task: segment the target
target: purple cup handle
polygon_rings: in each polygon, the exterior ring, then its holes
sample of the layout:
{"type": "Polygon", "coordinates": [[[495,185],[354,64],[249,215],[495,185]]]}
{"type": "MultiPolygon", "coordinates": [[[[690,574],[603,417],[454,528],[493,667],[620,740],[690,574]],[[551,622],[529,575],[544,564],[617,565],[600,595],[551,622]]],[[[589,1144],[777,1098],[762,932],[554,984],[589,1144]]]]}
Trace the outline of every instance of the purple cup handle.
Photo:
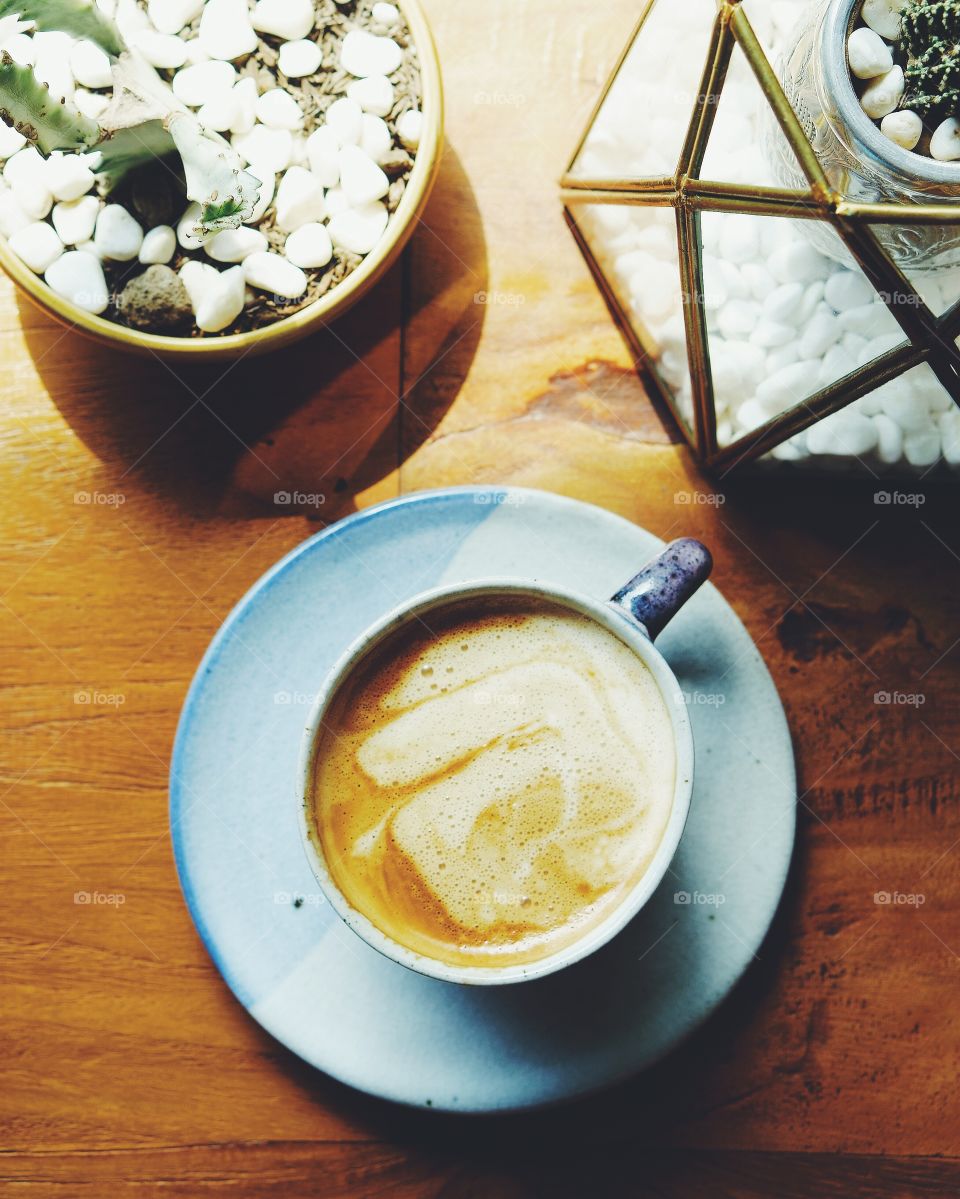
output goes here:
{"type": "Polygon", "coordinates": [[[697,540],[684,538],[672,542],[614,595],[611,601],[642,626],[653,641],[671,619],[709,576],[713,563],[709,550],[697,540]]]}

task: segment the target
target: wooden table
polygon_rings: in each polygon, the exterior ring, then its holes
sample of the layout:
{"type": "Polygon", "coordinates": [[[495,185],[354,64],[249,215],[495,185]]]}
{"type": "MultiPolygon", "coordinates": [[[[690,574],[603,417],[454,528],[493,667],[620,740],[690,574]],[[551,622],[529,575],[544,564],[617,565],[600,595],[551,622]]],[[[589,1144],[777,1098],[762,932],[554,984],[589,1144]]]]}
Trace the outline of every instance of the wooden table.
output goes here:
{"type": "Polygon", "coordinates": [[[633,21],[636,5],[429,1],[448,83],[449,141],[437,190],[403,265],[341,325],[284,356],[205,375],[112,354],[58,328],[2,285],[3,537],[2,927],[1,1194],[32,1196],[505,1196],[945,1196],[960,1193],[960,1129],[956,1093],[960,1048],[960,819],[957,778],[960,749],[960,546],[955,493],[926,490],[923,506],[876,506],[873,484],[723,482],[721,503],[678,504],[677,493],[717,494],[654,411],[562,220],[554,183],[586,112],[633,21]],[[715,548],[717,581],[753,634],[782,692],[796,742],[802,801],[797,857],[777,924],[743,984],[712,1023],[669,1063],[612,1095],[546,1116],[473,1121],[400,1111],[350,1092],[300,1064],[244,1015],[207,957],[180,898],[167,832],[167,765],[178,711],[196,662],[231,605],[267,567],[324,521],[397,493],[444,484],[494,481],[536,486],[597,502],[663,535],[697,534],[715,548]],[[323,494],[309,517],[273,503],[278,491],[323,494]],[[122,904],[76,904],[76,891],[122,896],[122,904]],[[876,904],[876,891],[922,896],[921,904],[876,904]],[[877,691],[922,697],[913,704],[875,704],[877,691]]]}

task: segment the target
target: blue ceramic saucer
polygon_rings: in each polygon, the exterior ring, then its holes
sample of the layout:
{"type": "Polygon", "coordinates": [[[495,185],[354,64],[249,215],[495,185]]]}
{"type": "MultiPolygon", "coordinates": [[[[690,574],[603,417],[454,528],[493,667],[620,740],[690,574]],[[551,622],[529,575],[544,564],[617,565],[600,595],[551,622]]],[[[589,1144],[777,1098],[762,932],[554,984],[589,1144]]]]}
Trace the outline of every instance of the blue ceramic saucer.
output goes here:
{"type": "Polygon", "coordinates": [[[269,571],[231,612],[201,663],[184,705],[171,765],[171,831],[181,884],[194,921],[223,978],[253,1017],[277,1039],[313,1066],[363,1091],[403,1103],[444,1110],[487,1112],[533,1107],[581,1095],[624,1078],[655,1062],[704,1021],[734,986],[758,950],[780,899],[794,843],[796,791],[790,736],[777,691],[750,636],[715,587],[707,584],[656,641],[687,693],[696,746],[696,778],[690,816],[672,871],[639,916],[605,948],[577,965],[536,982],[489,988],[464,987],[427,978],[386,960],[352,933],[323,901],[301,846],[296,799],[299,740],[321,680],[346,646],[387,611],[428,588],[492,575],[540,579],[606,599],[663,546],[659,539],[619,517],[584,503],[524,489],[459,488],[415,494],[354,515],[305,542],[269,571]]]}

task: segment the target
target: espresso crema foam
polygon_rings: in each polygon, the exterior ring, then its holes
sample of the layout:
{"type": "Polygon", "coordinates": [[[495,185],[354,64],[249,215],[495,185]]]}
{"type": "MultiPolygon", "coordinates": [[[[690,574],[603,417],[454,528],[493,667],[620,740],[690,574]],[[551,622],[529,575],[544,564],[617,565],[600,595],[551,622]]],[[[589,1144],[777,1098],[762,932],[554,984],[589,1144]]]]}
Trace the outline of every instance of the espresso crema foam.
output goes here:
{"type": "Polygon", "coordinates": [[[421,954],[452,965],[503,965],[536,961],[574,942],[607,916],[645,872],[663,836],[674,798],[676,754],[670,715],[651,672],[621,641],[596,623],[558,605],[500,602],[457,609],[409,623],[361,664],[333,700],[315,756],[313,799],[314,826],[332,876],[350,903],[392,939],[421,954]]]}

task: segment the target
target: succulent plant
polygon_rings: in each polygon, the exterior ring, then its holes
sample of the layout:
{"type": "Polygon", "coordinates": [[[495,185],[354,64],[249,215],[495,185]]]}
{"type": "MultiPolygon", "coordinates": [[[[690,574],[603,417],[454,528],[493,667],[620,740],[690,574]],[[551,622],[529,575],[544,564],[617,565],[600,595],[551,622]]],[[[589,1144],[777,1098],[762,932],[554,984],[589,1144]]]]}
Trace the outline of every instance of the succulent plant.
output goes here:
{"type": "Polygon", "coordinates": [[[902,43],[909,56],[905,72],[905,92],[902,106],[912,109],[925,119],[937,120],[960,113],[960,0],[911,0],[902,13],[902,43]]]}
{"type": "Polygon", "coordinates": [[[102,192],[109,194],[128,174],[146,163],[178,152],[182,161],[187,199],[200,204],[197,233],[203,236],[240,225],[251,218],[259,197],[261,181],[244,169],[237,153],[221,135],[203,127],[194,115],[177,100],[171,88],[137,51],[126,47],[119,31],[90,0],[0,0],[0,21],[16,19],[41,31],[59,31],[90,40],[102,48],[112,59],[114,92],[109,106],[96,121],[84,115],[73,104],[55,97],[29,66],[17,63],[5,51],[0,56],[0,119],[15,128],[44,155],[59,150],[88,154],[102,192]]]}

